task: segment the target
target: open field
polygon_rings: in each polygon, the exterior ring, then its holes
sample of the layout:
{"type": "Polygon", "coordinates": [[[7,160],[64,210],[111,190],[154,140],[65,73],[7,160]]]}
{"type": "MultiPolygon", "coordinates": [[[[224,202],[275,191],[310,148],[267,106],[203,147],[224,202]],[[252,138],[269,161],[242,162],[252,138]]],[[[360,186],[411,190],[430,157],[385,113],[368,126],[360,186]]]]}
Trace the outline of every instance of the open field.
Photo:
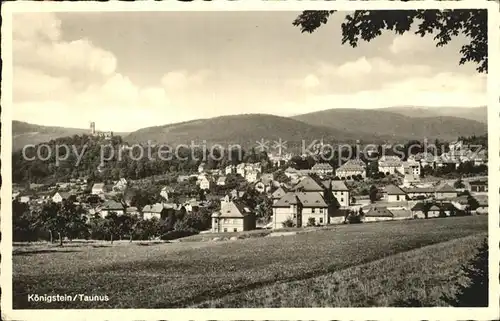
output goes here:
{"type": "Polygon", "coordinates": [[[454,296],[457,284],[468,284],[461,270],[461,265],[467,263],[474,255],[487,234],[483,233],[436,244],[394,255],[372,262],[343,270],[304,280],[277,283],[256,289],[231,295],[192,306],[196,308],[220,308],[229,307],[236,308],[271,307],[328,307],[407,306],[418,307],[447,306],[443,296],[454,296]]]}
{"type": "Polygon", "coordinates": [[[319,305],[340,306],[381,306],[394,303],[395,298],[407,299],[409,294],[396,296],[388,293],[410,291],[425,302],[434,298],[443,282],[455,282],[460,263],[465,263],[473,253],[479,238],[463,239],[429,248],[408,252],[425,246],[479,234],[484,237],[487,230],[487,215],[426,220],[380,222],[375,224],[343,225],[331,229],[282,237],[266,237],[220,242],[187,242],[141,245],[137,243],[93,246],[83,245],[61,248],[39,249],[13,255],[14,284],[14,308],[156,308],[185,307],[202,304],[230,307],[240,306],[237,298],[247,297],[240,305],[254,307],[274,306],[315,306],[319,305]],[[48,303],[27,301],[28,294],[69,294],[108,295],[108,302],[60,302],[48,303]],[[335,295],[337,290],[341,294],[350,289],[365,294],[356,299],[351,295],[335,295]],[[287,299],[288,293],[277,293],[289,289],[296,294],[287,299]],[[366,269],[376,271],[380,276],[365,274],[366,269]],[[334,283],[337,277],[341,289],[345,283],[347,289],[340,290],[334,283]],[[302,293],[308,297],[301,301],[298,297],[302,293]],[[261,294],[263,299],[253,299],[261,294]]]}

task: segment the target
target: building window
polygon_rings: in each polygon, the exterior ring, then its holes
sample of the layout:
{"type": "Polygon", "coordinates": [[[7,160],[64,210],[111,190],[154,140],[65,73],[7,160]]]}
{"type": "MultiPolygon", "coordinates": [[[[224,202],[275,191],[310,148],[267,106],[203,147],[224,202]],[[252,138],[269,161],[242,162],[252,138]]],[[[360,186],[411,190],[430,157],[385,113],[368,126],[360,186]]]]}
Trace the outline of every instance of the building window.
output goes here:
{"type": "Polygon", "coordinates": [[[398,202],[400,200],[400,196],[398,195],[396,197],[398,202]]]}
{"type": "Polygon", "coordinates": [[[340,192],[340,195],[343,196],[343,192],[340,192]]]}
{"type": "Polygon", "coordinates": [[[319,223],[322,224],[323,224],[323,218],[321,218],[323,217],[319,218],[319,223]]]}
{"type": "Polygon", "coordinates": [[[297,214],[295,212],[293,215],[294,220],[297,216],[297,214]]]}
{"type": "Polygon", "coordinates": [[[323,208],[320,208],[319,211],[319,213],[323,214],[323,208]]]}
{"type": "Polygon", "coordinates": [[[224,228],[224,232],[227,232],[227,228],[224,228]]]}
{"type": "Polygon", "coordinates": [[[232,231],[237,232],[237,228],[233,228],[235,229],[232,231]]]}
{"type": "Polygon", "coordinates": [[[311,213],[315,213],[315,208],[312,208],[311,211],[311,213]]]}
{"type": "Polygon", "coordinates": [[[344,202],[344,200],[345,199],[341,198],[341,202],[344,202]]]}
{"type": "Polygon", "coordinates": [[[218,223],[218,220],[216,219],[213,221],[216,223],[218,223]]]}

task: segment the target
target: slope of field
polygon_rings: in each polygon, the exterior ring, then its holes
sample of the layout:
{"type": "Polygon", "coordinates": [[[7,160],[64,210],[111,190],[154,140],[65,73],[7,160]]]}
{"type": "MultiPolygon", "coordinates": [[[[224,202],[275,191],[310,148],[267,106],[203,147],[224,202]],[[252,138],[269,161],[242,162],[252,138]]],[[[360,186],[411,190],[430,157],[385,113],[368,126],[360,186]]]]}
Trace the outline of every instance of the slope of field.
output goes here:
{"type": "Polygon", "coordinates": [[[456,117],[446,116],[441,116],[416,118],[382,110],[336,109],[327,110],[296,116],[292,118],[316,126],[323,126],[340,130],[352,131],[355,130],[360,133],[376,133],[381,136],[390,136],[396,139],[415,139],[422,140],[423,138],[434,139],[452,140],[460,136],[464,136],[481,135],[487,133],[487,124],[475,121],[456,117]]]}
{"type": "Polygon", "coordinates": [[[419,118],[428,117],[449,116],[462,118],[472,120],[483,123],[487,123],[487,106],[475,107],[442,107],[436,108],[428,107],[406,106],[402,106],[400,107],[390,107],[378,109],[378,110],[390,112],[400,114],[405,116],[419,118]]]}
{"type": "Polygon", "coordinates": [[[419,307],[448,306],[444,298],[454,296],[457,286],[468,282],[464,276],[460,266],[468,263],[474,256],[487,234],[483,233],[432,245],[387,257],[376,261],[309,279],[303,280],[279,283],[205,302],[192,307],[197,308],[229,308],[280,307],[300,308],[305,307],[381,307],[408,306],[419,307]]]}
{"type": "MultiPolygon", "coordinates": [[[[487,216],[473,216],[440,219],[391,222],[340,226],[333,229],[281,237],[268,237],[224,242],[182,243],[141,246],[137,245],[100,247],[69,247],[61,249],[49,249],[41,253],[29,252],[13,256],[13,308],[156,308],[185,307],[271,285],[277,282],[288,282],[306,280],[369,263],[391,255],[434,244],[487,231],[487,216]],[[74,294],[83,293],[109,296],[109,302],[55,302],[49,305],[38,302],[27,302],[28,293],[61,294],[74,294]]],[[[394,263],[383,267],[379,270],[394,269],[394,263]]],[[[402,269],[398,273],[403,275],[408,272],[402,269]]],[[[429,268],[428,273],[438,273],[429,268]]],[[[397,257],[393,262],[402,263],[397,257]]],[[[448,252],[441,254],[449,257],[448,252]]]]}
{"type": "MultiPolygon", "coordinates": [[[[12,128],[13,150],[17,150],[21,149],[28,144],[38,144],[48,142],[54,139],[76,135],[89,134],[90,130],[89,129],[71,128],[52,126],[47,126],[32,124],[14,120],[12,122],[12,128]]],[[[127,133],[114,133],[122,136],[127,133]]]]}
{"type": "Polygon", "coordinates": [[[150,141],[157,143],[166,143],[174,145],[181,144],[189,144],[193,141],[200,143],[205,140],[207,145],[216,144],[238,144],[255,146],[256,142],[261,140],[276,141],[280,139],[289,143],[296,143],[300,146],[302,140],[306,141],[307,146],[315,140],[323,139],[329,142],[353,142],[358,139],[362,141],[382,141],[382,137],[372,134],[360,134],[355,130],[351,131],[339,130],[318,126],[314,126],[289,118],[263,114],[248,114],[242,115],[224,116],[153,127],[144,128],[131,133],[124,139],[130,143],[138,143],[150,141]]]}

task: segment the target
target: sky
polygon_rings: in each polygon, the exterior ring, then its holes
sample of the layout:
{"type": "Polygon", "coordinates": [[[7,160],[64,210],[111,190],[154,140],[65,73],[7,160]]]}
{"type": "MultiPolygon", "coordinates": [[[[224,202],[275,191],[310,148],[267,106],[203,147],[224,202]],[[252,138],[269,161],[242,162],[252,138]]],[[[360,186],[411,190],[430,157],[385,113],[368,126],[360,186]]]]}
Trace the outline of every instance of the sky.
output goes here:
{"type": "Polygon", "coordinates": [[[336,13],[328,23],[312,34],[303,33],[291,24],[300,12],[122,12],[14,13],[13,18],[13,119],[42,125],[87,128],[93,120],[98,130],[131,131],[146,127],[223,115],[261,113],[288,116],[334,108],[375,108],[397,106],[446,106],[467,107],[486,106],[486,75],[476,73],[475,64],[459,65],[459,49],[466,39],[458,38],[446,46],[437,48],[432,37],[420,37],[410,33],[399,35],[388,32],[370,42],[362,42],[355,48],[341,44],[341,25],[346,13],[336,13]]]}

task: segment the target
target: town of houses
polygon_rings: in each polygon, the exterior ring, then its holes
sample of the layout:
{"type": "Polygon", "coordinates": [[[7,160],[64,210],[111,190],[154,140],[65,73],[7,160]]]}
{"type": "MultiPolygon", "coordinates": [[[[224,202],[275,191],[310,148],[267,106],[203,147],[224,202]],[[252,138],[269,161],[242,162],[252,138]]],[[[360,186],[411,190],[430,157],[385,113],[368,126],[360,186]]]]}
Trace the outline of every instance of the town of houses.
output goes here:
{"type": "Polygon", "coordinates": [[[474,166],[487,165],[486,150],[475,155],[458,141],[449,145],[449,151],[437,157],[424,153],[409,156],[406,162],[396,156],[382,156],[376,161],[379,173],[397,178],[394,182],[378,183],[372,195],[361,194],[355,185],[374,181],[367,174],[367,164],[359,159],[351,159],[336,168],[325,162],[318,162],[308,169],[296,169],[291,162],[291,155],[284,156],[268,155],[272,170],[265,171],[261,163],[244,163],[229,165],[222,169],[206,169],[206,163],[199,163],[198,172],[176,177],[178,183],[189,182],[208,192],[215,187],[224,187],[230,176],[237,176],[246,181],[248,185],[258,193],[267,197],[271,203],[270,222],[258,222],[254,208],[245,205],[241,200],[246,191],[234,189],[223,195],[215,195],[209,200],[192,197],[180,201],[171,199],[176,187],[163,186],[159,194],[161,201],[138,208],[124,201],[117,200],[114,196],[127,190],[131,183],[125,177],[110,184],[99,182],[88,182],[85,178],[74,179],[41,189],[35,184],[31,184],[29,191],[17,186],[13,187],[13,199],[35,206],[49,202],[60,203],[67,199],[85,206],[89,214],[97,214],[104,218],[112,212],[118,215],[128,214],[141,216],[145,220],[164,217],[166,211],[184,209],[189,213],[206,206],[210,202],[217,202],[219,206],[211,215],[211,233],[240,232],[260,228],[280,229],[288,227],[320,226],[347,223],[349,215],[356,215],[364,222],[429,218],[461,215],[488,214],[488,177],[467,177],[451,180],[441,179],[421,180],[421,173],[424,167],[458,166],[463,162],[473,162],[474,166]],[[89,196],[98,199],[97,205],[86,204],[89,196]],[[277,171],[282,171],[284,176],[275,175],[277,171]]]}

